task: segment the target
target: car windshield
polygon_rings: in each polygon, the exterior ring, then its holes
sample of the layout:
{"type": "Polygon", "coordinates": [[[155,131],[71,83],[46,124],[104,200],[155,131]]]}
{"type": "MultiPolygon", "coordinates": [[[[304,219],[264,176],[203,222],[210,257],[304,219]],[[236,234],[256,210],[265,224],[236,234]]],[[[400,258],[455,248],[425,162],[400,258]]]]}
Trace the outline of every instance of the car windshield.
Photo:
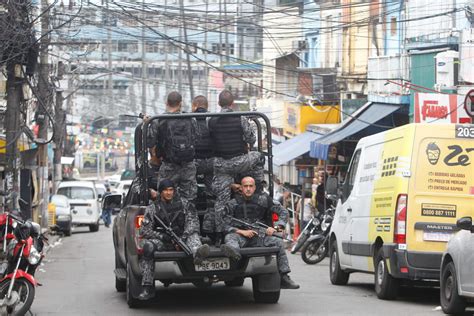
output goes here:
{"type": "Polygon", "coordinates": [[[70,199],[95,199],[94,192],[91,188],[85,187],[63,187],[58,189],[58,193],[59,195],[63,195],[70,199]]]}
{"type": "Polygon", "coordinates": [[[55,204],[55,205],[59,207],[63,207],[66,208],[68,203],[67,198],[65,196],[61,195],[53,195],[51,198],[51,202],[55,204]]]}

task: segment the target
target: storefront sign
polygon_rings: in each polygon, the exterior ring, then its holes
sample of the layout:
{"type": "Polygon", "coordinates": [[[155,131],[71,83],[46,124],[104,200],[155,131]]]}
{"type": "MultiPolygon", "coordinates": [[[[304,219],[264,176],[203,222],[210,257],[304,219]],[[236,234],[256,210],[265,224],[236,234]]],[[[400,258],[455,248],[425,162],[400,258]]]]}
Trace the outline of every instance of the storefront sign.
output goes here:
{"type": "Polygon", "coordinates": [[[463,106],[464,102],[464,97],[460,95],[452,94],[421,93],[420,93],[415,93],[415,104],[414,108],[415,112],[415,123],[459,123],[463,124],[467,123],[471,123],[471,119],[463,106]]]}

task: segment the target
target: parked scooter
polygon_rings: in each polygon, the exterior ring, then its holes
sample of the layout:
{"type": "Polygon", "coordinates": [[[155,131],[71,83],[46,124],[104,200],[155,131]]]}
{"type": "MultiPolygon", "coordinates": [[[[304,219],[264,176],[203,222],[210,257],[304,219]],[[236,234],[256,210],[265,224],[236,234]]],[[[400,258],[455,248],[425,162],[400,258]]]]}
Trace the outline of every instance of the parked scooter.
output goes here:
{"type": "Polygon", "coordinates": [[[308,264],[316,264],[320,262],[327,256],[329,247],[329,234],[332,223],[334,217],[335,207],[331,207],[327,209],[322,217],[320,225],[321,229],[320,233],[309,237],[303,246],[301,252],[301,256],[304,262],[308,264]]]}
{"type": "Polygon", "coordinates": [[[30,308],[33,302],[35,294],[35,288],[38,284],[34,277],[35,271],[40,264],[44,256],[42,252],[44,247],[44,242],[48,240],[40,233],[40,228],[39,224],[29,221],[25,221],[11,214],[8,215],[15,220],[16,225],[13,231],[14,239],[11,240],[7,247],[7,256],[8,264],[5,272],[0,281],[0,315],[24,315],[30,308]]]}
{"type": "Polygon", "coordinates": [[[294,254],[301,249],[310,237],[316,235],[320,234],[321,230],[320,225],[320,220],[317,215],[313,215],[312,219],[306,225],[303,230],[298,237],[295,243],[292,247],[291,249],[291,253],[294,254]]]}

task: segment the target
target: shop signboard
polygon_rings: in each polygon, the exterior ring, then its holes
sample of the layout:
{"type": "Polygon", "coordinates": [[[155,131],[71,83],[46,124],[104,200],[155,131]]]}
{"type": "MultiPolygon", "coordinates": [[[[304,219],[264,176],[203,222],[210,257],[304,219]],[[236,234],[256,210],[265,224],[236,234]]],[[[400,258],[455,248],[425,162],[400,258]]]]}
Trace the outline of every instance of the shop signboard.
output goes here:
{"type": "Polygon", "coordinates": [[[466,111],[464,107],[464,101],[465,97],[463,95],[453,94],[431,93],[415,93],[415,123],[458,123],[462,124],[471,123],[471,118],[466,111]]]}

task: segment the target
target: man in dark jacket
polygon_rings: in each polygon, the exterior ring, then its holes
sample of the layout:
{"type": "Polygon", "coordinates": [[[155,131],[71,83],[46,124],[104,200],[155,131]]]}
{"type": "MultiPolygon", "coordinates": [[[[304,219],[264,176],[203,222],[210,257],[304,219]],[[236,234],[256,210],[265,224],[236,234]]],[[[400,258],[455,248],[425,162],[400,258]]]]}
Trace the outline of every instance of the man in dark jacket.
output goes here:
{"type": "MultiPolygon", "coordinates": [[[[175,181],[180,196],[190,201],[194,200],[197,194],[196,171],[196,167],[194,162],[196,141],[199,137],[199,133],[195,119],[161,119],[159,123],[157,135],[157,153],[163,159],[159,171],[158,183],[163,179],[169,179],[175,181]]],[[[166,114],[172,116],[176,116],[181,113],[182,97],[178,92],[170,92],[167,98],[166,114]]]]}
{"type": "Polygon", "coordinates": [[[154,251],[173,251],[177,249],[176,245],[168,234],[164,230],[155,219],[155,215],[159,217],[163,222],[170,225],[174,232],[184,240],[188,247],[192,250],[195,264],[200,264],[209,255],[210,249],[208,245],[202,245],[199,234],[200,228],[197,213],[192,203],[175,195],[174,184],[171,180],[165,179],[160,182],[158,189],[160,195],[158,199],[146,208],[144,217],[140,231],[140,235],[145,241],[143,247],[143,255],[140,259],[139,263],[143,274],[142,282],[143,290],[139,297],[140,300],[147,300],[153,296],[154,288],[154,251]]]}
{"type": "Polygon", "coordinates": [[[279,219],[275,224],[280,230],[283,230],[288,220],[288,211],[275,201],[266,193],[255,193],[256,189],[255,180],[251,177],[244,177],[241,182],[241,189],[242,195],[238,195],[226,204],[224,220],[225,238],[225,244],[221,245],[221,250],[228,256],[236,261],[240,260],[240,253],[239,249],[243,247],[261,246],[270,247],[275,246],[280,248],[277,258],[277,263],[281,278],[281,288],[288,289],[298,289],[299,287],[289,276],[290,269],[288,260],[283,243],[282,239],[272,236],[277,230],[272,227],[272,213],[277,214],[279,219]],[[269,226],[266,231],[266,236],[260,237],[254,230],[250,230],[232,221],[231,216],[251,224],[259,221],[264,223],[269,226]]]}
{"type": "MultiPolygon", "coordinates": [[[[213,192],[216,196],[215,209],[215,216],[216,232],[221,233],[223,229],[222,213],[225,205],[230,199],[231,195],[231,185],[238,174],[249,174],[254,176],[258,187],[263,179],[263,167],[265,160],[261,153],[257,151],[250,151],[256,140],[255,133],[247,118],[240,116],[222,117],[214,117],[209,120],[209,130],[214,146],[214,153],[215,157],[214,164],[213,192]]],[[[232,93],[227,90],[223,90],[219,96],[219,105],[222,107],[221,112],[233,112],[234,99],[232,93]]]]}

